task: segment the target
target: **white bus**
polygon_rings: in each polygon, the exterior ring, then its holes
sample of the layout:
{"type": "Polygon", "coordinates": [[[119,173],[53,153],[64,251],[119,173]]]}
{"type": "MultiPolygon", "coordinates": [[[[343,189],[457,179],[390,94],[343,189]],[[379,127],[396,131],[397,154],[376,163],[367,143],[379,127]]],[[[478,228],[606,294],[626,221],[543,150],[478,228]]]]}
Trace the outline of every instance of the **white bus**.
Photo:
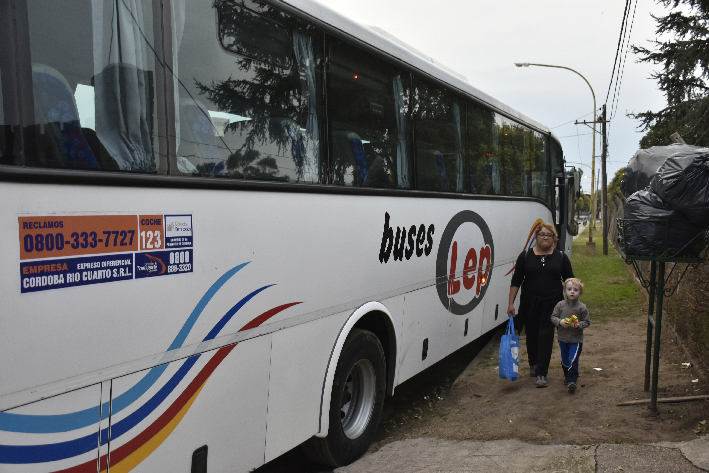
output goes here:
{"type": "Polygon", "coordinates": [[[532,230],[542,221],[555,221],[564,251],[569,251],[578,174],[565,171],[561,147],[549,129],[469,85],[466,80],[382,33],[359,25],[310,0],[0,0],[0,472],[232,472],[252,470],[300,444],[320,463],[343,466],[365,452],[379,423],[383,401],[399,384],[506,321],[505,308],[515,257],[533,241],[532,230]]]}

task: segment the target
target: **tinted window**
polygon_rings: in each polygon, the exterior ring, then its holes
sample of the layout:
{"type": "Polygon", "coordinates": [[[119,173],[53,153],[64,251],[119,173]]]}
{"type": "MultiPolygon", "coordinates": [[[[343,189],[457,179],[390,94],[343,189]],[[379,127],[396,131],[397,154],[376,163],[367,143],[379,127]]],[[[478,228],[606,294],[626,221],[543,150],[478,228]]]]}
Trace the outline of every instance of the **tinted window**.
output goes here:
{"type": "Polygon", "coordinates": [[[291,56],[291,39],[288,29],[268,18],[257,14],[253,11],[231,2],[222,2],[219,7],[219,35],[222,45],[228,50],[282,67],[289,67],[291,56]]]}
{"type": "MultiPolygon", "coordinates": [[[[561,154],[561,149],[557,142],[552,139],[550,149],[550,156],[552,175],[552,183],[558,183],[558,179],[556,176],[561,169],[558,165],[561,154]]],[[[555,215],[557,224],[560,221],[559,208],[560,203],[558,197],[559,187],[552,187],[550,199],[553,199],[555,210],[555,215]]]]}
{"type": "Polygon", "coordinates": [[[470,180],[470,193],[490,195],[498,193],[495,189],[499,189],[499,166],[497,160],[497,143],[496,136],[497,132],[494,112],[480,107],[471,103],[467,103],[467,157],[470,180]]]}
{"type": "Polygon", "coordinates": [[[410,88],[410,76],[375,57],[333,39],[329,44],[328,85],[328,103],[331,135],[332,165],[334,183],[341,185],[367,186],[393,188],[409,188],[411,184],[408,141],[410,88]]]}
{"type": "Polygon", "coordinates": [[[157,154],[155,99],[155,69],[152,2],[137,0],[126,2],[79,0],[69,3],[50,0],[27,1],[32,71],[32,94],[34,98],[34,126],[28,132],[26,164],[32,166],[133,171],[155,171],[157,154]]]}
{"type": "Polygon", "coordinates": [[[416,79],[414,87],[414,113],[417,187],[423,190],[465,192],[468,188],[468,177],[464,167],[463,154],[463,128],[465,124],[465,107],[459,99],[452,94],[438,87],[416,79]]]}
{"type": "Polygon", "coordinates": [[[564,163],[563,160],[563,154],[562,149],[558,142],[554,139],[552,139],[550,152],[551,156],[551,167],[552,175],[554,176],[562,171],[564,163]]]}
{"type": "Polygon", "coordinates": [[[0,69],[0,164],[11,164],[13,160],[12,155],[11,123],[5,120],[5,112],[4,114],[5,101],[3,100],[4,90],[2,86],[2,69],[0,69]]]}
{"type": "Polygon", "coordinates": [[[526,172],[525,153],[525,128],[518,124],[506,118],[502,118],[500,122],[498,134],[499,144],[499,155],[501,174],[501,193],[505,195],[515,195],[520,196],[527,195],[528,191],[528,176],[526,172]]]}
{"type": "Polygon", "coordinates": [[[322,35],[315,29],[267,5],[248,1],[238,1],[216,7],[212,0],[194,0],[174,6],[174,62],[178,80],[175,85],[177,164],[179,172],[195,175],[311,183],[320,182],[321,131],[320,127],[322,84],[322,35]],[[218,40],[220,36],[231,50],[225,50],[218,40]]]}
{"type": "Polygon", "coordinates": [[[528,176],[528,195],[546,200],[549,191],[547,171],[546,146],[545,148],[546,139],[543,135],[535,131],[529,130],[525,136],[527,146],[525,165],[528,176]]]}

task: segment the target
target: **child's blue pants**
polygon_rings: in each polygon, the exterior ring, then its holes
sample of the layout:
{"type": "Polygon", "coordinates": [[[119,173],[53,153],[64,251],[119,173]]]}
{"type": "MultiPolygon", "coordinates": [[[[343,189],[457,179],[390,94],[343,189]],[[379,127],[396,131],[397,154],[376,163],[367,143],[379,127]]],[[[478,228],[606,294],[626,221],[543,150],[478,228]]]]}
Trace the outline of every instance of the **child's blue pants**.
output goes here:
{"type": "Polygon", "coordinates": [[[562,366],[565,377],[565,382],[577,382],[579,375],[578,367],[580,355],[582,351],[582,343],[567,343],[559,340],[560,351],[561,351],[562,366]]]}

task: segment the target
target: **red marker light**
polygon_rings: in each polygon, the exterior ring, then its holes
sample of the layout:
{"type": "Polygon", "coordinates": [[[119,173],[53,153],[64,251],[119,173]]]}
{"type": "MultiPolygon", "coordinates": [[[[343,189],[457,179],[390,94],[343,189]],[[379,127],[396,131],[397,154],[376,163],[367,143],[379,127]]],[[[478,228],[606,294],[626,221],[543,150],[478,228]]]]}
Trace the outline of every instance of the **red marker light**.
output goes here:
{"type": "Polygon", "coordinates": [[[354,79],[358,79],[358,75],[354,75],[354,79]]]}
{"type": "Polygon", "coordinates": [[[487,278],[483,277],[481,279],[481,285],[484,285],[486,283],[486,279],[487,278]]]}

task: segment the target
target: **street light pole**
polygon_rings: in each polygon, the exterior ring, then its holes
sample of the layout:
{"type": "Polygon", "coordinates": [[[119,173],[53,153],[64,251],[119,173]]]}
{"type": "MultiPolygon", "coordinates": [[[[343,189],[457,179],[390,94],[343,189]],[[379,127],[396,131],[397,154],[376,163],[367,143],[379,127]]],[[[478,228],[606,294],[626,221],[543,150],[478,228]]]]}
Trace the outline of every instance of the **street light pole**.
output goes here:
{"type": "Polygon", "coordinates": [[[597,119],[596,112],[596,103],[595,94],[591,85],[585,77],[577,71],[569,67],[543,64],[529,63],[514,63],[518,67],[525,67],[534,66],[555,68],[566,69],[580,76],[590,88],[593,98],[593,131],[592,150],[591,197],[593,209],[592,208],[591,223],[589,226],[589,243],[592,243],[592,230],[595,226],[595,216],[597,212],[595,198],[595,189],[596,185],[595,180],[595,152],[596,130],[596,123],[597,119]]]}

